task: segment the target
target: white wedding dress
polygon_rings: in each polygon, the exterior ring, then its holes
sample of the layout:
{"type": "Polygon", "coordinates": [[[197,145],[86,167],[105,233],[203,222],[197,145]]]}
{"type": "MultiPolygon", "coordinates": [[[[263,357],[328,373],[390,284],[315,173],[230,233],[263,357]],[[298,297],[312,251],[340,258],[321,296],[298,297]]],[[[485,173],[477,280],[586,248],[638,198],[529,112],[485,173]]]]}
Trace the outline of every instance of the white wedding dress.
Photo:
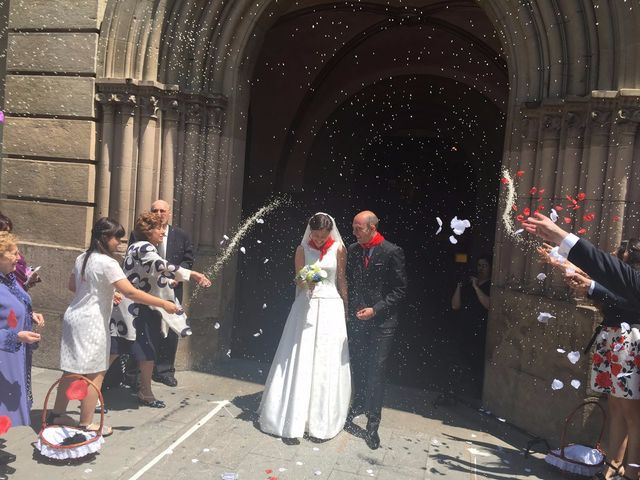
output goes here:
{"type": "MultiPolygon", "coordinates": [[[[348,411],[351,392],[351,382],[344,305],[336,287],[337,251],[342,242],[336,241],[325,254],[319,265],[328,273],[327,279],[315,286],[312,295],[308,290],[298,289],[268,376],[259,411],[259,423],[262,431],[285,438],[301,438],[305,433],[319,439],[333,438],[343,429],[348,411]]],[[[303,242],[305,265],[313,264],[319,260],[319,252],[303,242]]]]}

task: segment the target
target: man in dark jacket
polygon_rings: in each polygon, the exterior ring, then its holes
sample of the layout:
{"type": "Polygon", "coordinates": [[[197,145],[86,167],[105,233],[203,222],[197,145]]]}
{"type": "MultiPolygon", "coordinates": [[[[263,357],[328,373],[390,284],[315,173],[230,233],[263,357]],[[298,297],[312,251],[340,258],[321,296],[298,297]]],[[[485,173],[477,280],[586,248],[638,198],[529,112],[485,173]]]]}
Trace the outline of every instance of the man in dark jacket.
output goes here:
{"type": "Polygon", "coordinates": [[[366,442],[371,449],[377,449],[380,444],[378,432],[381,416],[385,385],[385,370],[398,323],[398,309],[406,295],[407,283],[404,252],[400,247],[386,240],[378,231],[378,219],[372,211],[363,211],[354,217],[352,226],[357,242],[348,247],[347,274],[349,296],[348,319],[350,355],[354,392],[348,421],[365,412],[368,418],[366,442]]]}
{"type": "MultiPolygon", "coordinates": [[[[170,263],[192,270],[194,259],[192,243],[188,234],[183,230],[170,224],[171,216],[171,210],[169,204],[163,200],[156,200],[151,206],[151,212],[160,215],[166,228],[164,237],[158,248],[158,253],[170,263]]],[[[167,337],[161,339],[157,354],[157,358],[154,370],[153,380],[173,387],[178,385],[175,376],[175,359],[178,343],[178,336],[170,328],[167,337]]],[[[182,281],[175,286],[175,296],[182,304],[183,290],[182,281]]]]}

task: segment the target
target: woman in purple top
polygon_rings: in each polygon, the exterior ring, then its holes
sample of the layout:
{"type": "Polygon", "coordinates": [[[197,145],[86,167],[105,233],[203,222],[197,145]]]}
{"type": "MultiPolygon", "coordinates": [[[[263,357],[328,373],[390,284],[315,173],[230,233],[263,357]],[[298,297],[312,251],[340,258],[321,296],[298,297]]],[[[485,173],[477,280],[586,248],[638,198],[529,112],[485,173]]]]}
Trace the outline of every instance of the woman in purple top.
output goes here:
{"type": "Polygon", "coordinates": [[[8,232],[0,231],[0,416],[9,416],[13,426],[30,424],[29,412],[32,404],[31,387],[31,356],[41,336],[32,331],[33,323],[43,324],[42,315],[32,313],[30,297],[16,280],[15,271],[19,256],[16,237],[8,232]]]}
{"type": "MultiPolygon", "coordinates": [[[[37,272],[31,272],[22,253],[18,252],[19,257],[14,274],[19,285],[25,290],[27,290],[41,281],[41,280],[37,272]]],[[[13,225],[11,219],[0,212],[0,231],[5,231],[11,233],[13,230],[13,225]]]]}

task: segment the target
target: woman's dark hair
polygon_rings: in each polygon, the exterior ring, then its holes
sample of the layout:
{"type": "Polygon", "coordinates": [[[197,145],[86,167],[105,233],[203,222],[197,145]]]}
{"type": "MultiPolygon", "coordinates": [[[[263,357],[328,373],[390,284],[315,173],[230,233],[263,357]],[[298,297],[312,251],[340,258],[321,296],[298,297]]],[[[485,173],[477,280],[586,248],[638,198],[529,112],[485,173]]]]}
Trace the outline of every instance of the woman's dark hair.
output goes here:
{"type": "Polygon", "coordinates": [[[91,240],[84,259],[81,272],[81,276],[84,277],[86,266],[91,253],[96,252],[111,256],[107,243],[109,239],[114,237],[120,239],[125,236],[125,231],[122,225],[111,218],[103,217],[96,221],[91,232],[91,240]]]}
{"type": "Polygon", "coordinates": [[[626,263],[633,267],[633,268],[640,271],[640,239],[632,238],[627,241],[626,250],[627,254],[627,258],[626,263]]]}
{"type": "Polygon", "coordinates": [[[615,253],[615,255],[619,260],[623,261],[623,257],[625,252],[626,252],[628,243],[628,240],[622,240],[620,244],[615,253]]]}
{"type": "Polygon", "coordinates": [[[308,223],[311,230],[326,230],[330,231],[333,227],[333,222],[330,217],[326,214],[322,213],[316,213],[310,218],[308,223]]]}
{"type": "Polygon", "coordinates": [[[0,212],[0,231],[3,231],[12,232],[13,228],[13,226],[12,222],[9,217],[6,216],[0,212]]]}

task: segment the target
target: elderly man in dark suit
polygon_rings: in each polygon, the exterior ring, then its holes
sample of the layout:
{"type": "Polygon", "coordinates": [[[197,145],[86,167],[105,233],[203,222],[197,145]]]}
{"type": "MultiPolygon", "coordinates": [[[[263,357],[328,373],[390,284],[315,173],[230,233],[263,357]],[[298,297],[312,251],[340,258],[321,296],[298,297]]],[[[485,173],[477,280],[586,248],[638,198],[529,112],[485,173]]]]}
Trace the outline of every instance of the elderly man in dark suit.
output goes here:
{"type": "Polygon", "coordinates": [[[398,323],[399,306],[406,296],[407,284],[404,252],[400,247],[386,240],[378,231],[378,219],[372,211],[362,211],[353,220],[353,233],[358,241],[348,247],[347,276],[349,299],[348,314],[349,344],[353,383],[353,399],[348,421],[363,413],[367,415],[366,442],[371,449],[377,449],[380,445],[378,430],[380,424],[385,385],[385,370],[398,323]]]}
{"type": "MultiPolygon", "coordinates": [[[[159,199],[152,203],[150,212],[160,215],[166,228],[164,237],[158,248],[159,254],[171,263],[192,270],[194,259],[192,242],[187,232],[170,224],[171,216],[171,208],[167,202],[159,199]]],[[[178,386],[175,377],[175,359],[178,343],[178,335],[170,329],[167,337],[162,339],[159,347],[158,356],[154,369],[153,380],[172,387],[178,386]]],[[[183,294],[183,288],[182,283],[178,283],[175,288],[176,297],[182,304],[183,294]]]]}

